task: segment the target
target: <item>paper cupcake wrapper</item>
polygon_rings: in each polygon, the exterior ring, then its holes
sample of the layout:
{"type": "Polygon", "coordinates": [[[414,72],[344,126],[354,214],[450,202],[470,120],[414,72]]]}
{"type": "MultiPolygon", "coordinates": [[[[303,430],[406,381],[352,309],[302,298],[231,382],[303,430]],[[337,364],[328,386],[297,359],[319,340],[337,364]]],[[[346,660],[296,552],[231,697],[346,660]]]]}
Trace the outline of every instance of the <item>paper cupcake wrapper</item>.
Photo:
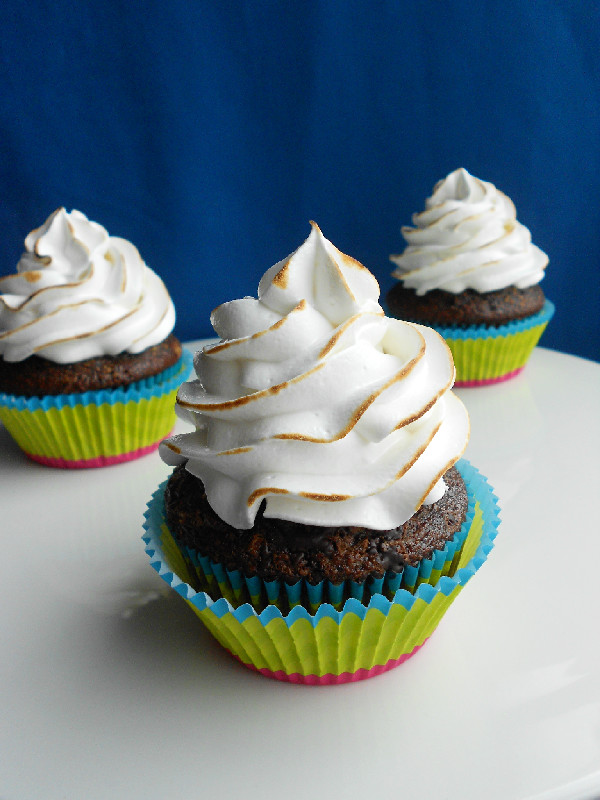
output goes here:
{"type": "Polygon", "coordinates": [[[512,378],[521,372],[555,311],[555,306],[547,299],[542,310],[535,315],[497,327],[487,326],[472,326],[465,328],[432,326],[444,338],[451,349],[456,369],[456,377],[455,386],[474,386],[491,384],[512,378]]]}
{"type": "Polygon", "coordinates": [[[348,598],[339,611],[331,602],[324,602],[312,612],[298,604],[285,614],[273,603],[260,611],[247,602],[236,607],[225,597],[214,598],[205,591],[196,591],[192,585],[195,577],[166,526],[159,492],[149,504],[144,525],[144,540],[151,564],[165,582],[182,596],[217,640],[243,664],[270,677],[298,683],[319,684],[341,683],[370,677],[397,666],[416,652],[433,632],[444,613],[465,585],[485,561],[493,546],[499,523],[499,511],[496,498],[486,479],[464,459],[457,465],[466,483],[469,497],[473,502],[473,516],[453,575],[442,576],[434,583],[422,582],[413,593],[404,588],[397,589],[391,598],[382,593],[373,593],[366,604],[353,597],[348,598]]]}
{"type": "Polygon", "coordinates": [[[32,459],[50,466],[73,468],[105,466],[138,457],[156,448],[162,439],[169,434],[175,423],[175,396],[178,388],[190,373],[193,360],[192,354],[184,349],[181,357],[176,364],[159,374],[117,389],[31,398],[0,393],[0,419],[23,451],[32,459]]]}
{"type": "MultiPolygon", "coordinates": [[[[194,549],[177,543],[193,587],[197,591],[204,591],[213,598],[225,597],[234,608],[248,601],[258,612],[271,604],[277,606],[284,614],[299,604],[314,612],[322,603],[329,602],[337,610],[341,609],[346,601],[352,597],[366,605],[372,595],[381,594],[391,599],[400,587],[412,593],[423,583],[435,584],[443,575],[453,575],[456,570],[465,541],[473,523],[475,512],[475,499],[470,496],[465,520],[459,531],[441,549],[435,550],[431,556],[414,566],[407,565],[401,573],[389,571],[381,577],[371,577],[365,582],[344,581],[337,584],[324,580],[314,585],[303,579],[291,584],[281,580],[266,581],[256,576],[248,577],[238,570],[231,570],[201,554],[194,549]]],[[[154,494],[152,502],[162,508],[166,480],[154,494]]]]}

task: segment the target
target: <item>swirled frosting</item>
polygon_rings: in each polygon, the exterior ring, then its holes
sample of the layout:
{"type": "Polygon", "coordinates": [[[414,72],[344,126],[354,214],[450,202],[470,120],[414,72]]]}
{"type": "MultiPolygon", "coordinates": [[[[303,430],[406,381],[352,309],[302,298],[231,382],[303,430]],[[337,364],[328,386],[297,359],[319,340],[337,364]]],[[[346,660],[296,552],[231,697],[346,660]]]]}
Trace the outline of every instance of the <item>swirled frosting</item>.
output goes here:
{"type": "Polygon", "coordinates": [[[402,233],[407,243],[404,253],[390,258],[398,266],[392,274],[407,288],[414,289],[417,295],[423,295],[436,288],[456,294],[468,289],[483,293],[514,286],[523,289],[538,283],[543,277],[548,258],[538,247],[532,244],[530,231],[516,219],[516,210],[511,200],[491,183],[478,180],[461,167],[436,184],[432,196],[426,200],[424,211],[412,216],[414,227],[402,227],[402,233]]]}
{"type": "Polygon", "coordinates": [[[259,282],[258,299],[248,297],[227,303],[214,310],[211,320],[221,342],[207,346],[194,357],[197,379],[183,384],[177,395],[178,414],[194,425],[194,431],[171,437],[160,446],[161,455],[169,465],[186,464],[186,469],[203,481],[210,504],[222,520],[239,529],[251,528],[261,502],[266,499],[265,516],[318,525],[358,525],[386,531],[405,522],[425,502],[434,502],[444,494],[443,474],[461,456],[469,435],[469,422],[464,406],[450,390],[454,377],[453,359],[444,341],[430,328],[387,318],[378,303],[379,285],[367,269],[335,248],[314,223],[307,241],[289,257],[270,268],[259,282]]]}
{"type": "Polygon", "coordinates": [[[25,251],[18,262],[16,274],[0,278],[0,353],[6,361],[20,361],[34,354],[59,363],[70,363],[98,356],[137,353],[164,340],[173,329],[175,318],[174,306],[162,281],[144,262],[135,246],[126,240],[110,236],[104,228],[76,210],[69,212],[60,207],[41,227],[31,232],[25,239],[25,251]]]}

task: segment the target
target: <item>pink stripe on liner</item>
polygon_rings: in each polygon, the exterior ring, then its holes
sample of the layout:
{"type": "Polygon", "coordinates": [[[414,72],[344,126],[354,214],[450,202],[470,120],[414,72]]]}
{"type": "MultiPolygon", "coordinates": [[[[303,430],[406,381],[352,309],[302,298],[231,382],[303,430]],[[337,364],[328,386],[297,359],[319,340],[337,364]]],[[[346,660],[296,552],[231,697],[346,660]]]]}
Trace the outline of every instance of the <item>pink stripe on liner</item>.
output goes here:
{"type": "Polygon", "coordinates": [[[374,666],[370,669],[360,669],[353,673],[347,672],[336,674],[329,673],[321,676],[312,674],[306,675],[295,673],[288,674],[281,670],[273,671],[263,668],[258,669],[254,665],[243,662],[238,658],[243,665],[267,677],[286,682],[309,685],[333,685],[361,681],[379,675],[400,665],[419,651],[427,641],[427,638],[422,644],[415,647],[410,653],[404,654],[397,659],[391,659],[386,664],[374,666]]]}
{"type": "Polygon", "coordinates": [[[78,469],[95,468],[109,466],[134,460],[143,456],[157,449],[162,439],[152,444],[127,453],[108,456],[101,455],[90,459],[85,459],[71,460],[60,458],[48,457],[26,453],[27,457],[36,462],[51,467],[69,469],[78,469]]]}
{"type": "Polygon", "coordinates": [[[461,381],[457,381],[454,383],[454,387],[461,388],[475,387],[479,386],[490,385],[506,381],[515,377],[523,371],[524,367],[523,365],[522,367],[498,377],[478,380],[461,381]]]}

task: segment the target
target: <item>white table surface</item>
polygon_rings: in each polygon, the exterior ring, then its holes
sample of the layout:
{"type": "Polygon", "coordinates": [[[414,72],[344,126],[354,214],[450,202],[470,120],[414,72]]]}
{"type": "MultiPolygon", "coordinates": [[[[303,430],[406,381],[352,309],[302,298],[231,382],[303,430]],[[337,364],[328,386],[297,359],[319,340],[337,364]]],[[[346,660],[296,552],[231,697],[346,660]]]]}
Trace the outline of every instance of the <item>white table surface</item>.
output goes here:
{"type": "Polygon", "coordinates": [[[87,471],[56,470],[28,462],[0,427],[1,566],[0,595],[0,799],[5,800],[67,800],[185,798],[354,798],[569,799],[600,797],[600,465],[600,365],[538,347],[524,373],[506,384],[458,391],[471,413],[472,433],[466,457],[486,475],[500,499],[502,521],[494,552],[452,607],[425,648],[406,664],[372,680],[332,687],[297,686],[269,680],[239,665],[212,639],[190,609],[151,569],[141,541],[143,509],[153,490],[170,471],[155,453],[128,464],[87,471]]]}

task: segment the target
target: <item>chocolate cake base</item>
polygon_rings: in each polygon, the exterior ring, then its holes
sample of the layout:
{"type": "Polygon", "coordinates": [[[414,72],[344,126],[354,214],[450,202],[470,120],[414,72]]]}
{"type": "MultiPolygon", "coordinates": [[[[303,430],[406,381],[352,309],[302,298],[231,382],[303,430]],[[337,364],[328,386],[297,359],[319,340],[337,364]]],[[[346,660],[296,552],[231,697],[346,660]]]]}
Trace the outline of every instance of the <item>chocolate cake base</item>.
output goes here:
{"type": "Polygon", "coordinates": [[[441,290],[433,290],[422,296],[417,295],[414,289],[405,288],[399,281],[388,293],[386,299],[389,310],[394,317],[431,326],[448,326],[467,327],[473,325],[484,325],[496,327],[536,314],[542,309],[545,299],[543,291],[538,284],[524,289],[519,289],[513,286],[487,293],[479,293],[471,289],[455,294],[441,290]]]}
{"type": "Polygon", "coordinates": [[[65,364],[60,364],[38,356],[32,356],[20,362],[8,362],[0,358],[0,391],[10,394],[31,397],[50,395],[60,395],[118,388],[157,374],[175,364],[181,356],[182,350],[179,340],[171,334],[164,341],[137,354],[122,353],[116,356],[106,356],[65,364]]]}
{"type": "Polygon", "coordinates": [[[407,565],[415,565],[445,545],[461,527],[466,515],[468,500],[464,481],[456,468],[450,469],[444,476],[447,488],[442,498],[434,504],[423,506],[403,525],[391,530],[377,531],[362,527],[320,527],[264,517],[262,505],[251,530],[238,530],[221,520],[209,505],[202,481],[188,472],[184,466],[178,466],[170,477],[164,494],[166,518],[170,530],[180,544],[193,548],[202,555],[232,570],[236,568],[249,577],[256,575],[267,581],[278,579],[293,583],[303,578],[314,584],[324,579],[336,583],[346,580],[361,582],[371,576],[382,577],[388,570],[398,573],[407,565]]]}

